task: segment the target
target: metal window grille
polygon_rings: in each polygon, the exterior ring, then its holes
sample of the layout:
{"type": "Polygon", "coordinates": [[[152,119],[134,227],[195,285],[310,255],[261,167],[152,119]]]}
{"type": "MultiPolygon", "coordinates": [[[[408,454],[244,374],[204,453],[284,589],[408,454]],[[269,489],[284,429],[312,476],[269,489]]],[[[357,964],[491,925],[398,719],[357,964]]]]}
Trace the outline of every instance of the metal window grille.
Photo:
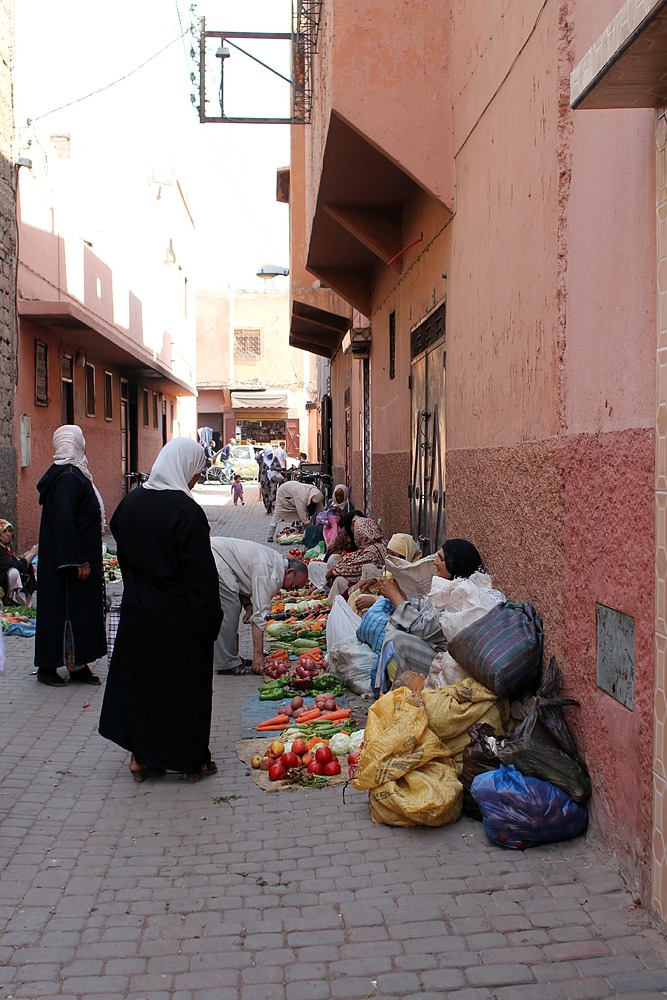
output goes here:
{"type": "Polygon", "coordinates": [[[392,381],[395,377],[395,354],[396,332],[396,326],[395,311],[391,311],[389,318],[389,377],[392,381]]]}
{"type": "Polygon", "coordinates": [[[113,377],[111,372],[105,370],[104,375],[104,414],[106,420],[113,420],[113,377]]]}
{"type": "Polygon", "coordinates": [[[35,339],[34,345],[35,357],[35,381],[34,392],[35,404],[41,406],[48,406],[48,345],[35,339]]]}
{"type": "Polygon", "coordinates": [[[235,330],[234,349],[234,361],[239,364],[254,365],[258,363],[261,357],[261,335],[259,330],[235,330]]]}
{"type": "Polygon", "coordinates": [[[445,302],[436,309],[420,324],[411,332],[411,359],[413,360],[444,337],[446,332],[446,321],[445,302]]]}
{"type": "Polygon", "coordinates": [[[95,417],[96,413],[95,373],[95,367],[91,364],[87,362],[85,366],[85,389],[86,415],[95,417]]]}

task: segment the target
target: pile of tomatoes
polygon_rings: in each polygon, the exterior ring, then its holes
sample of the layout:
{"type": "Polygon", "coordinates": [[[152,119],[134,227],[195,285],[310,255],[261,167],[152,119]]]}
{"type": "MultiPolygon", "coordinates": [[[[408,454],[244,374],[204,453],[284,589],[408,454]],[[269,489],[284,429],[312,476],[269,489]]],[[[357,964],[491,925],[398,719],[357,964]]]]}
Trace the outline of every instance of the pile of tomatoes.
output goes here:
{"type": "Polygon", "coordinates": [[[333,777],[341,773],[341,767],[337,758],[329,748],[323,745],[316,748],[311,751],[304,740],[296,739],[292,744],[291,751],[285,751],[284,745],[278,740],[271,743],[266,750],[263,757],[259,755],[252,757],[251,766],[256,769],[266,770],[270,780],[276,781],[288,778],[288,772],[293,771],[298,768],[305,768],[308,774],[319,776],[333,777]]]}

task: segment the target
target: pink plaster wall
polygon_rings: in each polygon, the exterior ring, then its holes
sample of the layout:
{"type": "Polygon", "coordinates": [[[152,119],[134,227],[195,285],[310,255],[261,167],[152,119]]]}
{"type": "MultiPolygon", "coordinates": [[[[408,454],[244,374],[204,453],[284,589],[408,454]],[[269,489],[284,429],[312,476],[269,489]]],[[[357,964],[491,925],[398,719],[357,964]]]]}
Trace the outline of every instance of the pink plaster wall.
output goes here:
{"type": "Polygon", "coordinates": [[[564,417],[569,433],[615,431],[630,426],[653,427],[655,422],[656,282],[655,187],[655,112],[650,110],[578,112],[572,143],[572,173],[567,212],[567,320],[563,370],[564,417]]]}
{"type": "MultiPolygon", "coordinates": [[[[457,214],[452,226],[452,252],[448,281],[448,444],[449,448],[496,447],[556,434],[559,424],[558,367],[558,157],[558,67],[545,54],[558,52],[557,4],[548,3],[507,78],[503,77],[505,62],[495,50],[507,36],[514,39],[516,32],[506,27],[500,39],[489,38],[483,64],[478,67],[476,86],[481,92],[475,105],[480,118],[457,135],[457,214]],[[483,97],[493,98],[488,108],[483,97]]],[[[470,6],[461,4],[455,21],[456,50],[468,51],[471,37],[477,40],[479,29],[470,6]]]]}
{"type": "MultiPolygon", "coordinates": [[[[386,511],[387,523],[402,516],[391,500],[403,491],[409,448],[409,329],[443,296],[447,304],[447,534],[472,538],[486,560],[496,582],[512,599],[532,601],[545,620],[545,654],[559,657],[568,693],[582,702],[568,714],[594,779],[592,822],[619,852],[647,895],[650,851],[654,660],[654,460],[656,295],[654,113],[650,111],[572,112],[569,106],[569,72],[619,8],[618,0],[590,4],[536,0],[515,4],[492,0],[483,6],[459,2],[430,19],[415,18],[416,28],[437,38],[445,23],[456,179],[455,215],[440,234],[429,223],[428,197],[415,197],[403,208],[403,234],[429,233],[433,244],[406,253],[400,276],[377,264],[372,275],[373,511],[386,511]],[[630,712],[596,687],[596,602],[635,618],[636,703],[630,712]],[[397,317],[397,378],[392,385],[386,373],[388,314],[393,308],[397,317]]],[[[342,115],[343,92],[354,78],[359,96],[364,94],[361,59],[353,71],[337,52],[332,63],[323,56],[321,97],[306,163],[308,174],[307,220],[314,207],[330,107],[342,115]]],[[[336,5],[336,23],[325,13],[325,55],[355,4],[336,5]]],[[[344,363],[336,357],[332,373],[333,407],[342,407],[344,363]]],[[[359,113],[355,125],[375,143],[376,131],[359,113]]],[[[431,114],[428,135],[439,135],[445,119],[431,114]]],[[[366,60],[367,80],[374,79],[375,64],[366,60]]]]}
{"type": "MultiPolygon", "coordinates": [[[[24,548],[37,539],[40,516],[36,484],[53,461],[52,433],[61,423],[60,370],[60,354],[76,352],[76,343],[58,338],[48,331],[21,320],[18,358],[20,375],[16,397],[15,439],[19,442],[19,418],[22,413],[30,414],[32,422],[32,464],[25,468],[20,468],[20,450],[17,446],[17,498],[19,543],[24,548]],[[49,367],[49,404],[45,407],[34,405],[34,342],[35,338],[47,344],[49,367]]],[[[120,376],[117,370],[100,357],[88,353],[87,358],[96,368],[96,417],[87,417],[85,410],[85,369],[74,366],[74,420],[83,430],[90,469],[105,504],[108,521],[125,491],[121,465],[120,398],[120,376]],[[104,415],[104,370],[112,371],[113,419],[107,422],[104,415]]],[[[143,471],[149,471],[162,445],[161,422],[157,430],[152,425],[144,429],[140,409],[138,433],[138,468],[143,471]]],[[[166,394],[167,415],[172,402],[176,408],[176,396],[166,394]]]]}
{"type": "Polygon", "coordinates": [[[582,703],[574,716],[578,739],[591,770],[594,785],[593,816],[602,833],[633,867],[638,865],[640,882],[648,886],[651,829],[654,668],[654,632],[655,602],[654,579],[655,538],[654,521],[654,430],[640,428],[602,434],[570,435],[560,441],[557,456],[564,486],[563,575],[564,642],[568,687],[582,703]],[[596,687],[596,602],[633,617],[635,624],[635,700],[632,712],[596,687]]]}
{"type": "Polygon", "coordinates": [[[448,536],[469,537],[479,549],[496,584],[511,600],[532,602],[544,620],[545,660],[555,654],[563,670],[567,696],[578,698],[581,708],[566,711],[567,718],[589,767],[593,783],[592,821],[605,839],[618,851],[643,888],[647,888],[651,830],[651,791],[654,660],[654,539],[653,463],[654,435],[651,429],[632,429],[620,432],[566,436],[507,448],[450,451],[447,503],[448,536]],[[598,602],[630,616],[635,621],[635,705],[630,711],[596,686],[596,606],[598,602]]]}
{"type": "Polygon", "coordinates": [[[422,0],[417,17],[414,4],[406,0],[388,4],[383,0],[337,0],[336,4],[324,4],[318,44],[317,75],[307,165],[308,186],[307,217],[311,221],[316,202],[327,130],[332,110],[363,135],[409,175],[449,207],[454,208],[455,184],[451,120],[452,97],[449,58],[450,0],[422,0]]]}

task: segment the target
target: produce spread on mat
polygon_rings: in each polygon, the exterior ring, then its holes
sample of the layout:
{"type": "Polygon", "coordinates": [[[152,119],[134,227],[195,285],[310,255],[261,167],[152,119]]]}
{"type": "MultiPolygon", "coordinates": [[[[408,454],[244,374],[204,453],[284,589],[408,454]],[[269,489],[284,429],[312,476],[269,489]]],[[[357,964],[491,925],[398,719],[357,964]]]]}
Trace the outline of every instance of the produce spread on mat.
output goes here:
{"type": "Polygon", "coordinates": [[[322,787],[341,774],[353,778],[364,733],[356,723],[353,710],[343,704],[346,688],[330,673],[326,658],[326,623],[331,606],[322,592],[306,588],[301,590],[281,591],[273,600],[265,631],[265,671],[258,692],[259,701],[267,706],[267,714],[255,728],[259,736],[267,734],[267,742],[251,759],[251,768],[267,772],[269,780],[289,786],[322,787]],[[280,706],[271,711],[271,704],[280,702],[280,706]]]}

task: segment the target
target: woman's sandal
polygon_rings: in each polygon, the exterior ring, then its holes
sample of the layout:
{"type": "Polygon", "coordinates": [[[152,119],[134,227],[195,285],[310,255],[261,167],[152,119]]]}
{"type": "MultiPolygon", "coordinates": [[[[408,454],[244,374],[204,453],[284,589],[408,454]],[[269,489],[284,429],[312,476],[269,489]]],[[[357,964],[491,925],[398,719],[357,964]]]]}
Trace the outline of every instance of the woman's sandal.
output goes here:
{"type": "Polygon", "coordinates": [[[158,776],[165,774],[164,769],[150,765],[143,765],[138,763],[132,753],[129,769],[135,782],[139,783],[143,782],[147,777],[158,776]]]}
{"type": "Polygon", "coordinates": [[[202,778],[216,774],[218,770],[217,764],[213,761],[202,765],[199,772],[192,772],[186,773],[186,780],[191,783],[197,782],[202,778]]]}

